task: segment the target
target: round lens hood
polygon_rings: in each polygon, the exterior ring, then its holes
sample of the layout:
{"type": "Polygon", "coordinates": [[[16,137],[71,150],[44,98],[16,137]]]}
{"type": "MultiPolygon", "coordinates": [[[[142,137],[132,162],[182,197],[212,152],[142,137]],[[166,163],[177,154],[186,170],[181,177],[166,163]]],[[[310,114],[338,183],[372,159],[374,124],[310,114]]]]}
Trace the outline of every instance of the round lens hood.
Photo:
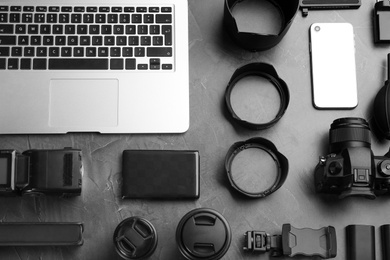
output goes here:
{"type": "Polygon", "coordinates": [[[157,244],[157,233],[153,225],[147,220],[142,218],[136,217],[131,217],[122,221],[117,227],[114,233],[113,239],[117,253],[124,259],[128,260],[135,259],[144,259],[151,255],[155,251],[157,244]]]}
{"type": "Polygon", "coordinates": [[[176,241],[180,251],[185,258],[189,260],[217,260],[222,258],[228,250],[230,246],[232,236],[230,226],[224,217],[215,210],[206,208],[200,208],[191,211],[184,216],[179,223],[176,232],[176,241]]]}
{"type": "MultiPolygon", "coordinates": [[[[237,142],[230,147],[225,159],[225,167],[231,186],[243,195],[254,198],[262,198],[271,194],[280,188],[284,183],[287,177],[288,173],[289,164],[287,159],[284,155],[280,153],[272,142],[266,139],[260,137],[256,137],[242,142],[237,142]],[[232,166],[238,155],[249,149],[260,149],[268,158],[256,158],[256,162],[262,164],[271,161],[275,164],[274,172],[263,172],[265,171],[263,167],[256,170],[256,178],[261,182],[267,179],[267,175],[274,175],[273,180],[269,183],[262,183],[261,187],[267,187],[256,191],[250,190],[238,182],[243,178],[241,174],[238,176],[236,172],[234,171],[232,166]]],[[[239,169],[245,173],[246,169],[239,169]]],[[[256,183],[255,180],[248,180],[254,183],[256,183]]]]}
{"type": "Polygon", "coordinates": [[[253,51],[261,51],[269,49],[273,47],[279,43],[287,32],[291,25],[294,18],[299,7],[299,0],[258,0],[261,1],[266,1],[276,6],[275,7],[279,10],[282,21],[282,27],[279,33],[275,35],[269,34],[260,34],[252,32],[241,32],[239,31],[236,19],[233,16],[232,11],[234,7],[238,2],[241,2],[245,0],[225,0],[224,17],[224,24],[226,29],[233,39],[242,47],[248,50],[253,51]]]}
{"type": "Polygon", "coordinates": [[[225,92],[225,101],[227,108],[233,119],[236,122],[242,126],[252,130],[260,130],[268,128],[272,126],[277,123],[284,114],[288,106],[289,102],[289,91],[287,85],[278,75],[276,71],[273,66],[265,63],[251,63],[237,69],[232,76],[229,82],[225,92]],[[280,100],[280,105],[279,110],[276,116],[270,121],[266,123],[260,123],[250,122],[239,117],[232,107],[231,97],[232,91],[238,81],[247,76],[257,76],[262,77],[268,80],[275,87],[279,94],[280,100]]]}

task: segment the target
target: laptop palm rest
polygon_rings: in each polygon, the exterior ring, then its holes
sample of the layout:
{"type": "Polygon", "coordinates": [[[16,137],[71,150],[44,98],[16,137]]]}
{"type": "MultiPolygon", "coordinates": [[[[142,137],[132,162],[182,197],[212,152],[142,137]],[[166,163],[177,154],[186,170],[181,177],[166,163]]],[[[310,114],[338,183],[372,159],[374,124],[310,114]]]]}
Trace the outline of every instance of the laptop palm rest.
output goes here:
{"type": "Polygon", "coordinates": [[[76,131],[80,128],[85,129],[96,127],[113,127],[118,125],[118,111],[119,81],[116,79],[51,79],[50,84],[49,122],[50,127],[66,127],[76,131]]]}

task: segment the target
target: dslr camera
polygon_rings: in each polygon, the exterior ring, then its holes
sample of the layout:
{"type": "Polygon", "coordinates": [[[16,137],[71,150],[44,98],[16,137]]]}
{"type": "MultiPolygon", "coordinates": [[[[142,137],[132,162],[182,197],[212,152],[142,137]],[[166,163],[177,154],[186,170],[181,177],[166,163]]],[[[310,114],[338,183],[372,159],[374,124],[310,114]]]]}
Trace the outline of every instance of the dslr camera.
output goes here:
{"type": "Polygon", "coordinates": [[[363,118],[342,118],[334,120],[329,131],[329,138],[330,154],[320,157],[319,162],[315,169],[315,188],[318,193],[337,194],[341,198],[352,196],[362,196],[370,199],[374,199],[379,195],[388,194],[390,190],[390,152],[382,156],[374,156],[371,149],[370,130],[368,123],[363,118]]]}
{"type": "Polygon", "coordinates": [[[31,195],[31,196],[48,195],[54,195],[66,197],[73,196],[78,196],[81,194],[82,180],[82,161],[81,150],[68,148],[57,150],[28,150],[20,154],[14,150],[0,150],[0,196],[31,195]]]}

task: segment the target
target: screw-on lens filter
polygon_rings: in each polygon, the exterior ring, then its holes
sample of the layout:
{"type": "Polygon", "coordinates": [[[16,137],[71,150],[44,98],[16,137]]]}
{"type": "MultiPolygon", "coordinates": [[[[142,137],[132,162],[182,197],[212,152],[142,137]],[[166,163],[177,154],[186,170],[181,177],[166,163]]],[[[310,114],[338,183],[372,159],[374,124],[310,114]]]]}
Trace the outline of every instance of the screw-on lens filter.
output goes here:
{"type": "Polygon", "coordinates": [[[154,251],[157,245],[157,234],[155,229],[153,225],[147,220],[142,218],[136,217],[131,217],[122,221],[117,227],[114,233],[114,242],[117,253],[124,259],[128,260],[133,259],[143,259],[151,255],[154,251]]]}
{"type": "Polygon", "coordinates": [[[279,189],[283,184],[287,177],[289,164],[287,158],[279,152],[273,143],[266,139],[258,137],[242,142],[238,142],[232,145],[227,154],[225,160],[225,166],[228,177],[232,187],[241,193],[249,197],[258,198],[265,197],[279,189]]]}

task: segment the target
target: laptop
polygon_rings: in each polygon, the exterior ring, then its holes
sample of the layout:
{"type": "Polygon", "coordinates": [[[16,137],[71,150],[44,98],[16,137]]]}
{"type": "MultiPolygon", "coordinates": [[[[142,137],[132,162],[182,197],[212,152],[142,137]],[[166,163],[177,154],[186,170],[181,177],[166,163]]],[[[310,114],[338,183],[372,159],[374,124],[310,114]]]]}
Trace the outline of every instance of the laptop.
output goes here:
{"type": "Polygon", "coordinates": [[[189,80],[188,47],[188,3],[184,0],[70,0],[63,1],[48,0],[2,0],[0,7],[0,134],[34,134],[84,132],[115,133],[183,133],[189,128],[189,80]]]}

